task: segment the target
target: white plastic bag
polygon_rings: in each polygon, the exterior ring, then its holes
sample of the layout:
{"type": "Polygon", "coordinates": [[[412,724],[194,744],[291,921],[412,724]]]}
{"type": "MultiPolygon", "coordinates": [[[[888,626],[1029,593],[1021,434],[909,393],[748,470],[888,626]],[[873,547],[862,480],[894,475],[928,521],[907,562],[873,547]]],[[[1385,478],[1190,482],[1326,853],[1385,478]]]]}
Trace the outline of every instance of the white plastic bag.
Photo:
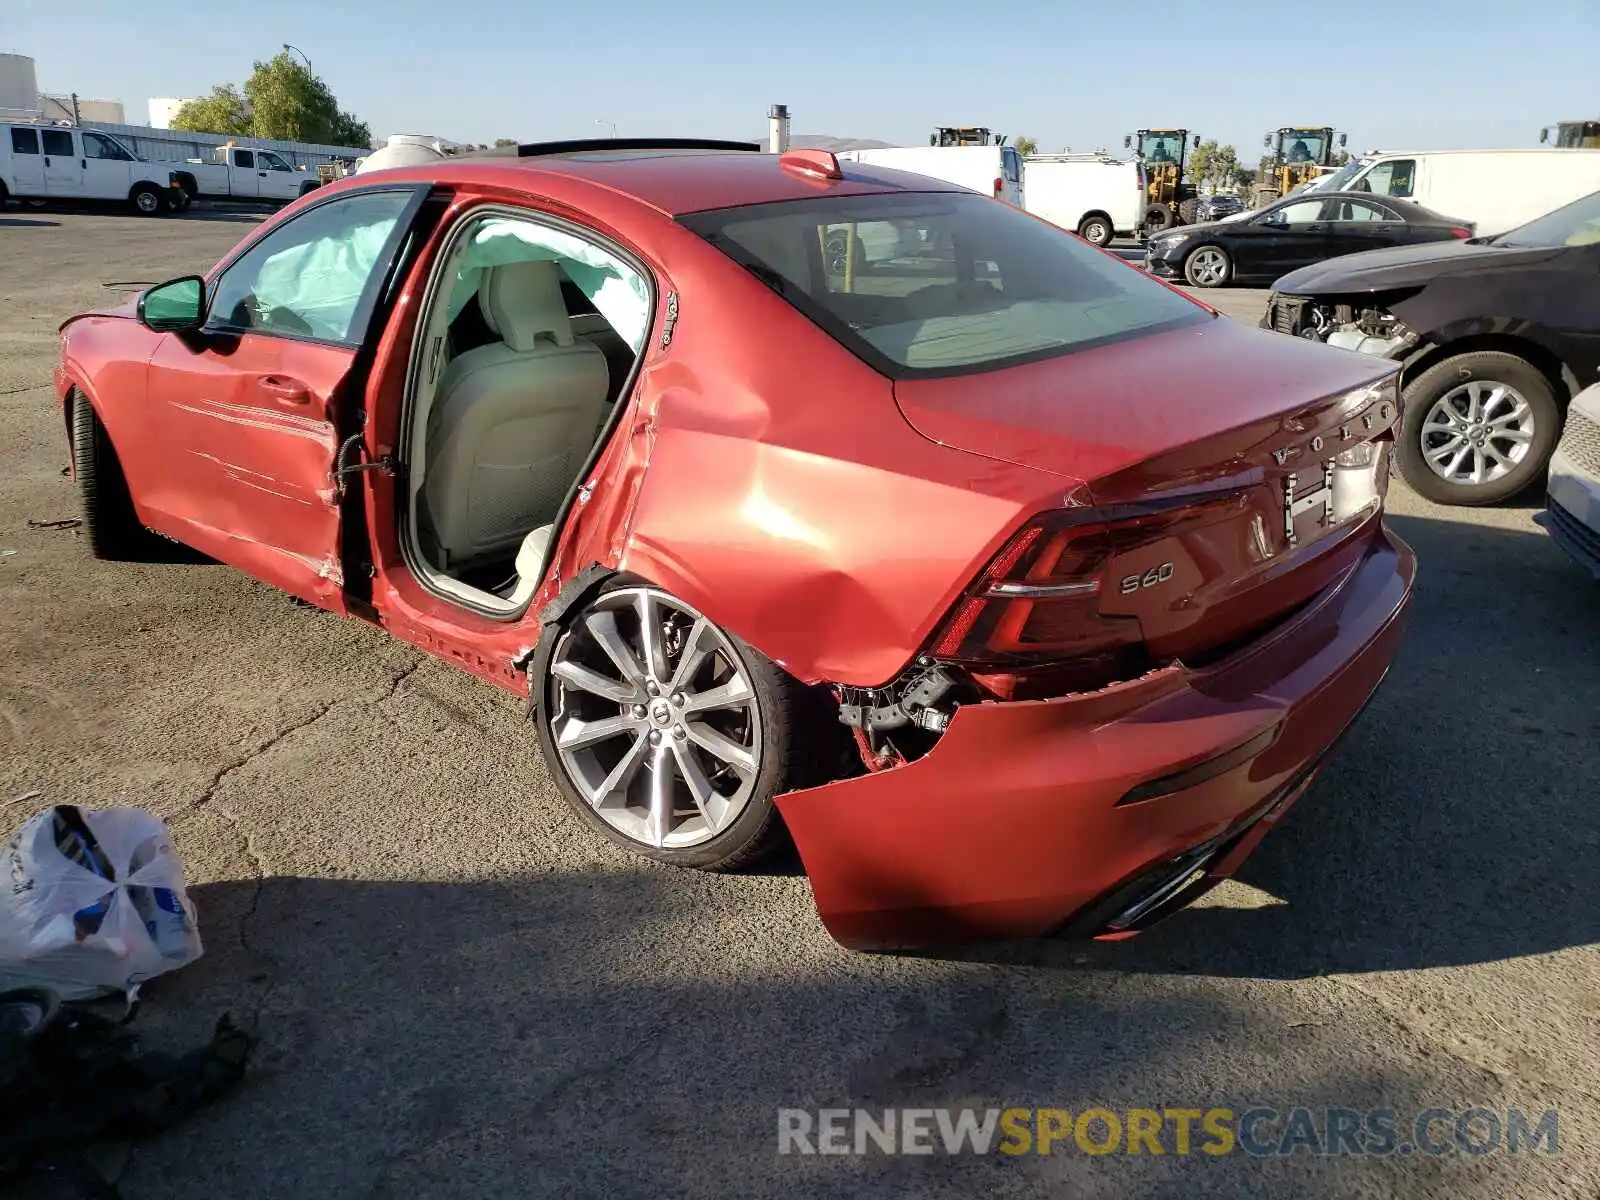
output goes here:
{"type": "Polygon", "coordinates": [[[64,805],[39,813],[25,822],[0,855],[0,987],[36,986],[52,989],[64,999],[82,999],[115,991],[132,996],[143,981],[193,961],[203,953],[194,908],[185,891],[182,867],[164,822],[142,809],[120,808],[92,811],[64,805]]]}

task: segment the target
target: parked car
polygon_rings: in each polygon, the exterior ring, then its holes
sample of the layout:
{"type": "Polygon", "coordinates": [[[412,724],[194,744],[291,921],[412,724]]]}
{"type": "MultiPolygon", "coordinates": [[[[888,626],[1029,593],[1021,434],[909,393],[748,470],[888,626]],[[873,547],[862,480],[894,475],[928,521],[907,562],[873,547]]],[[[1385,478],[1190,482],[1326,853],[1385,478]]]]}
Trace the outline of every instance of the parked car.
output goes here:
{"type": "Polygon", "coordinates": [[[174,166],[171,180],[189,202],[200,197],[286,202],[316,189],[321,184],[318,176],[292,165],[275,151],[259,147],[227,145],[215,147],[213,161],[192,158],[174,166]]]}
{"type": "Polygon", "coordinates": [[[1473,224],[1479,236],[1492,236],[1513,229],[1600,188],[1600,149],[1527,148],[1484,150],[1452,150],[1377,153],[1349,162],[1321,184],[1321,191],[1340,190],[1406,199],[1435,211],[1451,213],[1473,224]]]}
{"type": "Polygon", "coordinates": [[[1096,246],[1106,246],[1119,234],[1131,237],[1142,232],[1146,199],[1136,161],[1120,161],[1101,154],[1030,155],[1025,161],[1024,206],[1026,210],[1067,230],[1073,231],[1096,246]]]}
{"type": "Polygon", "coordinates": [[[205,277],[183,276],[62,326],[58,384],[91,551],[106,558],[138,555],[151,529],[326,608],[362,618],[530,701],[548,769],[582,823],[624,848],[670,864],[723,869],[751,860],[786,826],[806,866],[824,923],[846,945],[881,946],[1064,930],[1128,936],[1226,878],[1309,783],[1389,668],[1413,582],[1413,553],[1383,523],[1389,440],[1398,412],[1392,365],[1240,325],[1016,208],[917,175],[846,167],[825,150],[749,153],[719,143],[622,141],[600,151],[526,146],[517,158],[444,161],[331,183],[257,227],[205,277]],[[932,253],[856,285],[823,261],[826,229],[883,221],[915,227],[932,253]]]}
{"type": "Polygon", "coordinates": [[[1600,580],[1600,382],[1590,386],[1573,399],[1565,420],[1563,432],[1549,465],[1548,500],[1546,509],[1534,517],[1563,549],[1600,580]]]}
{"type": "Polygon", "coordinates": [[[1146,247],[1146,264],[1151,273],[1200,287],[1270,282],[1289,270],[1334,257],[1376,248],[1465,239],[1474,235],[1471,225],[1403,201],[1382,200],[1345,193],[1321,193],[1308,197],[1288,197],[1264,207],[1248,220],[1224,220],[1178,228],[1150,238],[1146,247]]]}
{"type": "Polygon", "coordinates": [[[83,128],[29,123],[0,124],[0,206],[10,197],[37,203],[92,200],[125,203],[138,215],[162,215],[172,210],[174,198],[167,168],[143,161],[111,134],[83,128]]]}
{"type": "Polygon", "coordinates": [[[1246,206],[1243,200],[1236,195],[1223,193],[1200,197],[1197,201],[1195,213],[1195,223],[1218,221],[1224,218],[1244,211],[1246,206]]]}
{"type": "Polygon", "coordinates": [[[1571,396],[1600,377],[1600,192],[1496,237],[1351,255],[1288,274],[1276,282],[1262,325],[1401,363],[1406,421],[1396,459],[1407,482],[1421,494],[1441,504],[1491,504],[1517,494],[1542,479],[1571,396]]]}

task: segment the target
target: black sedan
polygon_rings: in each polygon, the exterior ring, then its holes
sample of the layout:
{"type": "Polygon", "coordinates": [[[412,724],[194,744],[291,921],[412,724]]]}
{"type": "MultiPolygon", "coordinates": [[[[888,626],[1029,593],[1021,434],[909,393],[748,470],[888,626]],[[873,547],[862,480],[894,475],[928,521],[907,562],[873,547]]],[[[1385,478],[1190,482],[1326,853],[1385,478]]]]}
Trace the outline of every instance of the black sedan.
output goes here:
{"type": "Polygon", "coordinates": [[[1196,205],[1194,223],[1217,221],[1245,210],[1245,204],[1238,196],[1225,193],[1199,198],[1196,205]]]}
{"type": "Polygon", "coordinates": [[[1360,193],[1317,193],[1279,200],[1259,210],[1220,221],[1181,227],[1151,237],[1146,246],[1146,267],[1154,274],[1204,288],[1251,282],[1268,283],[1291,270],[1345,254],[1411,244],[1467,239],[1473,235],[1473,227],[1403,200],[1360,193]]]}
{"type": "Polygon", "coordinates": [[[1494,237],[1434,246],[1413,246],[1358,255],[1301,269],[1276,280],[1262,324],[1280,332],[1391,359],[1401,365],[1404,422],[1394,451],[1398,466],[1413,490],[1441,504],[1482,505],[1505,499],[1542,480],[1573,396],[1600,379],[1600,192],[1494,237]]]}

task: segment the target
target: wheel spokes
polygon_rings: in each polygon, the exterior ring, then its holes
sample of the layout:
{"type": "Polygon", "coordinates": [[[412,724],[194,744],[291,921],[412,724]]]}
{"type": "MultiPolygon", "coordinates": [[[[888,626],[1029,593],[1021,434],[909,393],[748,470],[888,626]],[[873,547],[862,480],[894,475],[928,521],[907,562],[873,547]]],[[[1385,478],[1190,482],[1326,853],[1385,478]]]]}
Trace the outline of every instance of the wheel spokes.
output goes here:
{"type": "Polygon", "coordinates": [[[562,750],[576,750],[594,745],[629,732],[637,732],[638,726],[636,720],[620,715],[592,720],[585,720],[575,716],[566,718],[557,736],[557,747],[562,750]]]}
{"type": "Polygon", "coordinates": [[[596,788],[589,798],[592,806],[598,809],[614,799],[620,799],[625,806],[631,786],[646,758],[649,745],[642,733],[638,733],[629,749],[596,788]]]}
{"type": "Polygon", "coordinates": [[[718,760],[732,768],[743,777],[753,777],[756,769],[756,758],[746,747],[735,742],[710,725],[700,722],[687,724],[687,737],[718,760]]]}
{"type": "Polygon", "coordinates": [[[619,703],[642,700],[643,693],[636,683],[625,680],[612,679],[577,662],[566,660],[555,663],[551,669],[554,675],[568,685],[595,696],[619,703]]]}
{"type": "Polygon", "coordinates": [[[662,848],[672,827],[673,803],[672,773],[670,767],[671,757],[666,746],[656,746],[651,756],[648,813],[645,824],[645,835],[648,842],[658,849],[662,848]]]}
{"type": "Polygon", "coordinates": [[[686,715],[725,709],[747,707],[754,696],[742,675],[736,673],[732,678],[705,691],[686,695],[682,710],[686,715]]]}
{"type": "Polygon", "coordinates": [[[640,663],[622,636],[613,613],[608,610],[589,613],[585,619],[585,625],[591,637],[612,663],[622,678],[642,689],[645,681],[640,663]]]}

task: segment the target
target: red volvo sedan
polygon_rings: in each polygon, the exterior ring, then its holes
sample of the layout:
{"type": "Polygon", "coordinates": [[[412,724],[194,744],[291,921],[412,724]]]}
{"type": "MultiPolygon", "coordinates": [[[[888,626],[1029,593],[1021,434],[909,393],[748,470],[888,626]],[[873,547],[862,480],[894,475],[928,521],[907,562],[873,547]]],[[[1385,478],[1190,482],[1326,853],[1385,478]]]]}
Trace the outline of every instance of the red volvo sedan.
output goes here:
{"type": "Polygon", "coordinates": [[[363,176],[315,191],[258,228],[210,272],[149,288],[128,308],[82,315],[63,324],[57,384],[93,553],[132,558],[162,534],[320,606],[365,619],[529,701],[546,762],[580,819],[609,840],[663,862],[717,870],[748,862],[788,831],[804,860],[826,928],[853,948],[1057,933],[1134,934],[1228,876],[1297,797],[1388,670],[1415,574],[1412,552],[1384,527],[1383,506],[1398,405],[1392,364],[1243,326],[1018,209],[926,178],[839,163],[830,154],[682,140],[553,144],[363,176]]]}

